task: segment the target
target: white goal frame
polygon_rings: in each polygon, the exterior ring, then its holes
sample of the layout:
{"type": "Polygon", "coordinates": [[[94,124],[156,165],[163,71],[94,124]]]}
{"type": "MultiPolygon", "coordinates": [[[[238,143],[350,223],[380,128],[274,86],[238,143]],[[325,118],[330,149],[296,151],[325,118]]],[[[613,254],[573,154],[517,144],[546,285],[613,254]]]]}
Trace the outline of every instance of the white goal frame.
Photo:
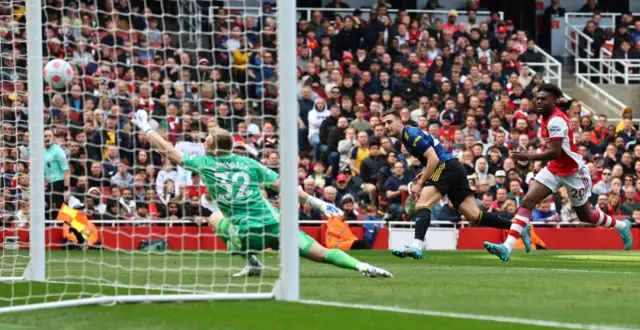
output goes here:
{"type": "MultiPolygon", "coordinates": [[[[278,65],[279,111],[280,160],[281,187],[280,194],[281,238],[280,261],[280,277],[275,283],[273,291],[268,293],[229,293],[100,295],[93,297],[4,307],[0,307],[0,313],[26,311],[49,308],[57,308],[87,305],[111,305],[117,303],[138,303],[184,301],[241,300],[275,299],[289,301],[300,301],[299,286],[298,223],[297,216],[284,219],[285,215],[298,215],[297,180],[297,152],[291,152],[298,149],[297,121],[298,113],[296,80],[289,77],[296,77],[296,62],[291,60],[280,60],[278,65]]],[[[29,119],[28,125],[30,134],[29,148],[30,152],[29,159],[31,170],[29,177],[31,187],[41,187],[44,180],[44,140],[42,59],[42,9],[40,0],[26,0],[26,15],[28,74],[29,119]]],[[[46,282],[45,203],[44,189],[30,189],[31,213],[29,252],[29,263],[21,277],[0,277],[0,283],[31,282],[46,282]]],[[[277,5],[277,24],[278,52],[280,59],[296,54],[296,5],[287,1],[279,1],[277,5]]]]}

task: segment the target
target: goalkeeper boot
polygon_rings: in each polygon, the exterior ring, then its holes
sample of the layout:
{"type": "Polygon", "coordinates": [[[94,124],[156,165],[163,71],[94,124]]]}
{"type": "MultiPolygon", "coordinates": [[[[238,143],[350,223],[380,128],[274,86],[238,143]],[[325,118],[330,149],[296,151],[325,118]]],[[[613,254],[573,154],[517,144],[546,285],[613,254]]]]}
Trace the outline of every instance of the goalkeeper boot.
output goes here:
{"type": "Polygon", "coordinates": [[[402,258],[411,257],[417,260],[422,259],[423,257],[423,253],[422,249],[408,245],[404,245],[406,246],[402,249],[396,249],[392,250],[392,254],[397,257],[402,258]]]}
{"type": "Polygon", "coordinates": [[[621,232],[620,230],[620,235],[622,239],[624,245],[624,249],[629,251],[632,247],[633,243],[633,237],[631,233],[631,223],[629,220],[625,220],[625,227],[621,232]]]}
{"type": "Polygon", "coordinates": [[[532,245],[531,236],[531,228],[529,224],[528,223],[522,231],[521,236],[526,253],[530,253],[531,251],[531,243],[532,245]]]}
{"type": "Polygon", "coordinates": [[[488,242],[484,242],[484,246],[487,251],[491,254],[496,255],[500,260],[505,261],[509,261],[510,257],[510,253],[504,244],[496,244],[488,242]]]}
{"type": "Polygon", "coordinates": [[[251,255],[248,259],[248,264],[239,272],[232,275],[234,277],[257,276],[261,275],[264,267],[260,261],[255,255],[251,255]]]}
{"type": "Polygon", "coordinates": [[[357,270],[364,276],[375,278],[376,277],[385,277],[383,278],[393,277],[391,273],[386,270],[382,269],[383,268],[376,267],[366,263],[360,263],[356,265],[357,270]]]}

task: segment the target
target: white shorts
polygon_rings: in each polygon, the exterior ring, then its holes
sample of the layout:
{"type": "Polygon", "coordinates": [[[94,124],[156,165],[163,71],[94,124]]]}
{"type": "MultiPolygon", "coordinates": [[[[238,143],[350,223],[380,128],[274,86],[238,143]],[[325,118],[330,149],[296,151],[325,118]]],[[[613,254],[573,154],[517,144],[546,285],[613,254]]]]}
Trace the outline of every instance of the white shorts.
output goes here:
{"type": "Polygon", "coordinates": [[[566,188],[573,207],[575,207],[584,205],[591,197],[592,189],[592,182],[588,170],[584,165],[574,174],[566,176],[561,176],[553,174],[545,167],[536,175],[534,179],[549,188],[554,194],[559,188],[563,186],[566,188]]]}

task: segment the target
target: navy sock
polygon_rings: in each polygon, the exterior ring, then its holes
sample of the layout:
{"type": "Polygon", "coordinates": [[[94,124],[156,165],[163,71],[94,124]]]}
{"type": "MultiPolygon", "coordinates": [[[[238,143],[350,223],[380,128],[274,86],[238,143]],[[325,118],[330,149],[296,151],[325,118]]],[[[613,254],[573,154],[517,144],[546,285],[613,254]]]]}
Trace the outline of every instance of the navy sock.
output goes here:
{"type": "Polygon", "coordinates": [[[478,225],[496,228],[501,229],[511,229],[511,221],[500,217],[498,214],[488,212],[484,212],[480,211],[480,214],[477,223],[478,225]]]}
{"type": "Polygon", "coordinates": [[[425,240],[426,233],[429,227],[431,220],[431,208],[420,208],[415,213],[412,220],[415,221],[415,234],[414,238],[423,241],[425,240]]]}

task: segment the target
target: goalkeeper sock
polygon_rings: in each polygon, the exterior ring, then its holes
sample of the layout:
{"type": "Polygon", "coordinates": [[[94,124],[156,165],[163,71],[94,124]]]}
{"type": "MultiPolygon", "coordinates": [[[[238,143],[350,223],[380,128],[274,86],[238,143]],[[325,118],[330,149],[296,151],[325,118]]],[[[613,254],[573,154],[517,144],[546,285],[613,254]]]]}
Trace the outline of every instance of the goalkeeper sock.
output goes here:
{"type": "Polygon", "coordinates": [[[511,229],[511,221],[500,217],[500,216],[494,213],[480,211],[480,214],[477,221],[477,224],[483,226],[496,228],[501,229],[511,229]]]}
{"type": "Polygon", "coordinates": [[[354,258],[343,251],[338,249],[329,249],[326,253],[324,257],[325,262],[341,268],[353,269],[356,270],[356,266],[362,262],[354,258]]]}
{"type": "Polygon", "coordinates": [[[418,209],[414,215],[412,221],[415,221],[415,230],[414,239],[411,245],[413,247],[422,250],[424,247],[424,242],[427,231],[430,225],[431,219],[431,209],[424,207],[418,209]]]}

